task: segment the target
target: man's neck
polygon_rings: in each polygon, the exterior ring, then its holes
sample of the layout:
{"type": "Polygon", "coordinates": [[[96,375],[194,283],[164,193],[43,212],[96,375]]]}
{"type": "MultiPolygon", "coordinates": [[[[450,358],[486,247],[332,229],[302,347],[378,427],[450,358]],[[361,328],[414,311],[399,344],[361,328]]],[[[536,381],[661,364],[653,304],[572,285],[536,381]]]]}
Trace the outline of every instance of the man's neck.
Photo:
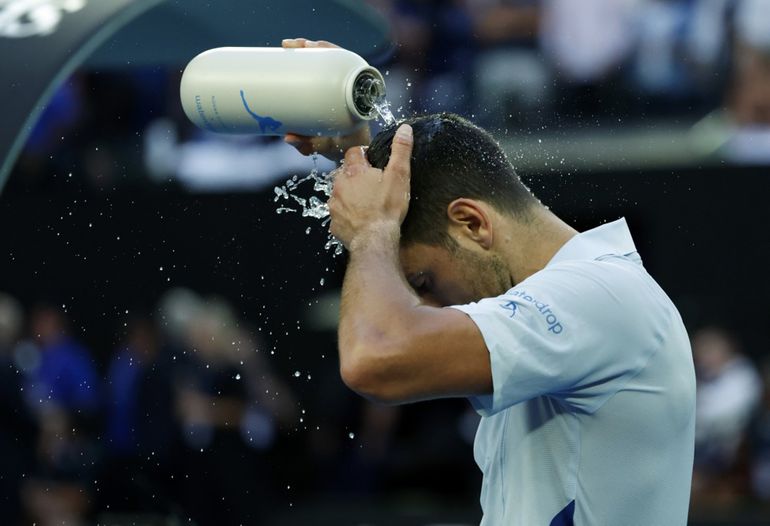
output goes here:
{"type": "Polygon", "coordinates": [[[579,233],[554,214],[544,207],[537,207],[532,212],[531,221],[522,221],[512,218],[507,218],[510,227],[499,241],[499,252],[506,263],[514,285],[519,283],[533,274],[543,269],[564,244],[579,233]]]}

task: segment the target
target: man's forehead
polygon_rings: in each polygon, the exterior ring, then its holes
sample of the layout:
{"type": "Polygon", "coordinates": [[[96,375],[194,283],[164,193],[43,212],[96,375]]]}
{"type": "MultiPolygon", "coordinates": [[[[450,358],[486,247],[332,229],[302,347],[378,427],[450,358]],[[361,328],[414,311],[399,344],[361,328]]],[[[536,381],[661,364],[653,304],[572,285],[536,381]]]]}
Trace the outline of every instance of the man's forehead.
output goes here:
{"type": "Polygon", "coordinates": [[[410,243],[400,246],[399,255],[402,268],[405,274],[424,272],[427,267],[440,263],[448,259],[449,255],[447,250],[443,247],[421,243],[410,243]]]}

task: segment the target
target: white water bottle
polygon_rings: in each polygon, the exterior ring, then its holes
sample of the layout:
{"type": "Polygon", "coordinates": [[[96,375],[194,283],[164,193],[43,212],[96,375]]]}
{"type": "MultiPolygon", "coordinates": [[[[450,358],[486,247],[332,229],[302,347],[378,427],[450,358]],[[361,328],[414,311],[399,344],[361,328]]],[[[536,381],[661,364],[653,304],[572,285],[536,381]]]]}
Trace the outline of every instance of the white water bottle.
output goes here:
{"type": "Polygon", "coordinates": [[[385,97],[385,85],[382,75],[357,54],[340,48],[250,48],[226,47],[209,50],[195,57],[187,66],[182,76],[180,92],[183,109],[190,120],[200,128],[215,132],[267,135],[282,135],[289,132],[305,135],[334,135],[351,133],[362,121],[373,119],[378,114],[374,105],[385,97]]]}

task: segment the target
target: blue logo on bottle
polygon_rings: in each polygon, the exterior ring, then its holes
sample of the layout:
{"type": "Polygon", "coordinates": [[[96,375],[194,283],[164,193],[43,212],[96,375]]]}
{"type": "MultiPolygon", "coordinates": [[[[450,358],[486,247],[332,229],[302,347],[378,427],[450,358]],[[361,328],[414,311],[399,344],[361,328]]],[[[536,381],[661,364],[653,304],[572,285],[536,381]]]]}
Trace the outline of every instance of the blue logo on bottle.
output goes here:
{"type": "Polygon", "coordinates": [[[251,110],[246,100],[244,91],[240,90],[241,99],[246,110],[258,123],[260,128],[260,132],[264,134],[266,133],[275,132],[284,124],[268,116],[260,116],[251,110]]]}

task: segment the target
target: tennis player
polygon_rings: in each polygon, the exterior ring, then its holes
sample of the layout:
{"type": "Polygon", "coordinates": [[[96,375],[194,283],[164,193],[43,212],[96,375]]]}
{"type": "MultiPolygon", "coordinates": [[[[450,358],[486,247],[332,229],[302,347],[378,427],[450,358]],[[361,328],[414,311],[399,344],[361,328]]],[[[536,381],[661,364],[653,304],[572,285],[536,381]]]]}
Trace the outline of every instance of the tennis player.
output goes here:
{"type": "MultiPolygon", "coordinates": [[[[410,119],[377,135],[368,148],[357,146],[347,150],[330,198],[331,232],[345,244],[350,254],[343,286],[339,330],[339,356],[343,380],[353,390],[377,402],[402,403],[445,397],[467,397],[481,416],[473,452],[484,477],[481,490],[482,526],[682,526],[686,524],[693,462],[695,379],[688,336],[676,307],[646,270],[623,218],[580,234],[541,204],[519,178],[498,144],[486,131],[455,115],[443,114],[410,119]]],[[[311,139],[292,136],[287,138],[306,150],[311,139]]]]}

